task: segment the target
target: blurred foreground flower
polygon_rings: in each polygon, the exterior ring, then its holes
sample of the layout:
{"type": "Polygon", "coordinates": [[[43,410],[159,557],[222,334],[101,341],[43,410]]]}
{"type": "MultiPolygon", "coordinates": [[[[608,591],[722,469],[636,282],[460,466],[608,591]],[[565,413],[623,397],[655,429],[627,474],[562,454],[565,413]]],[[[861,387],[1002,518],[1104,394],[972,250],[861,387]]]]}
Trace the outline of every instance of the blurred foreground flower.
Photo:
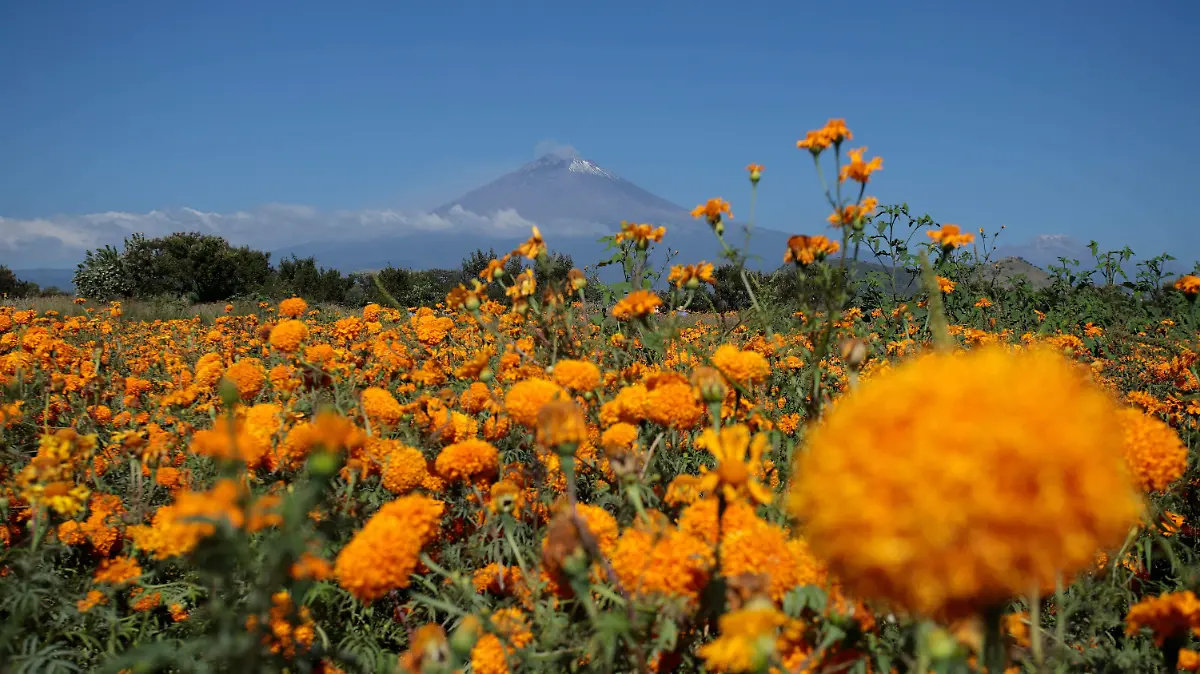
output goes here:
{"type": "Polygon", "coordinates": [[[881,599],[920,614],[957,618],[995,607],[1032,589],[1052,589],[1059,574],[1067,575],[1089,566],[1100,549],[1119,545],[1142,511],[1142,503],[1125,466],[1116,404],[1074,365],[1050,350],[1011,351],[1003,347],[984,347],[969,351],[928,355],[870,378],[837,402],[808,438],[808,451],[798,459],[789,506],[800,519],[813,550],[845,584],[847,591],[864,599],[881,599]]]}

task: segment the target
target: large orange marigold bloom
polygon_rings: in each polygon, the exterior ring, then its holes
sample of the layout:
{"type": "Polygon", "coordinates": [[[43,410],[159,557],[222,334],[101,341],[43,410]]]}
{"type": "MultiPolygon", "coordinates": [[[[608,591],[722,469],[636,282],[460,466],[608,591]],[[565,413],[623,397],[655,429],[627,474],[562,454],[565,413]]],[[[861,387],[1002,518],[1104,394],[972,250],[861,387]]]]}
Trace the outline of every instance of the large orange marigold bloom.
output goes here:
{"type": "Polygon", "coordinates": [[[421,550],[436,534],[444,508],[443,502],[421,495],[408,495],[384,505],[349,542],[337,557],[334,572],[340,585],[362,602],[371,602],[393,590],[407,587],[418,562],[421,550]]]}
{"type": "Polygon", "coordinates": [[[470,439],[448,446],[441,451],[436,460],[435,465],[438,474],[450,481],[461,480],[468,481],[478,477],[494,476],[498,471],[499,463],[499,454],[495,446],[483,440],[470,439]]]}
{"type": "Polygon", "coordinates": [[[1124,435],[1125,457],[1130,470],[1145,491],[1163,491],[1182,476],[1187,467],[1188,451],[1175,430],[1165,423],[1135,408],[1126,408],[1120,412],[1124,435]]]}
{"type": "Polygon", "coordinates": [[[543,406],[552,400],[568,400],[569,397],[565,390],[553,382],[542,378],[535,378],[518,382],[512,386],[505,397],[504,404],[505,410],[513,420],[529,429],[536,428],[539,414],[543,406]]]}
{"type": "Polygon", "coordinates": [[[1050,349],[1012,351],[1001,345],[964,352],[931,354],[876,375],[840,399],[808,436],[808,450],[798,458],[788,506],[800,519],[812,549],[855,597],[887,600],[899,608],[942,617],[962,617],[1028,593],[1031,586],[1052,588],[1056,578],[1090,567],[1100,549],[1118,546],[1141,513],[1144,505],[1125,466],[1116,403],[1075,365],[1050,349]]]}

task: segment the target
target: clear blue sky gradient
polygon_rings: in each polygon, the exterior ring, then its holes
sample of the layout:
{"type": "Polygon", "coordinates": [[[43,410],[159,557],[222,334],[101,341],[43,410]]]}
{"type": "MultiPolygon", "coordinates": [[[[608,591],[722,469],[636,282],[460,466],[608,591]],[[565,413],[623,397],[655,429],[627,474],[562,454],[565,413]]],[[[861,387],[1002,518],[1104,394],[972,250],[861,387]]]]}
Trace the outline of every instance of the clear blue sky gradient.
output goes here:
{"type": "Polygon", "coordinates": [[[1200,258],[1200,229],[1193,200],[1200,143],[1200,3],[1194,0],[1062,2],[868,2],[846,3],[610,0],[605,2],[229,1],[175,2],[10,0],[0,3],[0,215],[14,218],[182,207],[225,212],[276,201],[326,209],[429,208],[533,158],[534,144],[553,138],[630,180],[686,207],[720,194],[743,216],[748,196],[744,165],[766,164],[759,205],[760,225],[787,231],[816,231],[826,215],[807,154],[795,149],[796,140],[831,117],[845,117],[859,143],[885,158],[870,191],[886,203],[907,200],[915,210],[970,227],[1007,225],[1013,243],[1037,234],[1060,233],[1153,254],[1168,249],[1186,259],[1200,258]]]}

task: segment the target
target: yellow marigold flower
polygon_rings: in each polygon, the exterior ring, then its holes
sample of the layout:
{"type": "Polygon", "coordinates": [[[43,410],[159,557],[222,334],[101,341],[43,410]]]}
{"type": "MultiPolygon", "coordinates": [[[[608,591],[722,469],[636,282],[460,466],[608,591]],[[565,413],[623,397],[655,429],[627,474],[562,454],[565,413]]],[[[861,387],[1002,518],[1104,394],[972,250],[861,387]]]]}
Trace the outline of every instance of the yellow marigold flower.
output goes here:
{"type": "Polygon", "coordinates": [[[1188,274],[1181,277],[1176,280],[1174,284],[1174,288],[1179,291],[1192,298],[1196,297],[1200,292],[1200,277],[1188,274]]]}
{"type": "Polygon", "coordinates": [[[1130,469],[1144,491],[1163,491],[1182,476],[1187,467],[1188,451],[1175,431],[1165,423],[1136,408],[1124,408],[1120,414],[1124,435],[1125,458],[1130,469]]]}
{"type": "Polygon", "coordinates": [[[694,265],[677,265],[671,268],[668,281],[680,289],[686,288],[691,289],[698,288],[701,283],[707,283],[715,285],[714,270],[713,264],[705,261],[694,265]]]}
{"type": "Polygon", "coordinates": [[[699,647],[696,654],[703,659],[707,669],[714,672],[751,673],[763,671],[776,654],[779,630],[790,621],[788,617],[768,602],[754,602],[743,609],[727,612],[719,618],[719,636],[712,641],[699,647]]]}
{"type": "Polygon", "coordinates": [[[404,410],[388,390],[377,387],[369,387],[362,392],[361,401],[362,410],[369,420],[374,423],[393,426],[399,422],[403,416],[404,410]]]}
{"type": "Polygon", "coordinates": [[[1150,629],[1153,633],[1156,644],[1161,647],[1167,640],[1185,638],[1189,633],[1200,636],[1200,601],[1192,591],[1185,591],[1144,598],[1130,608],[1126,616],[1126,634],[1130,636],[1136,635],[1141,629],[1150,629]]]}
{"type": "Polygon", "coordinates": [[[713,429],[706,429],[696,441],[697,446],[708,450],[718,462],[715,470],[704,472],[698,485],[700,491],[713,494],[720,492],[727,502],[748,499],[766,505],[772,501],[772,493],[755,478],[755,473],[761,471],[762,456],[767,447],[768,439],[764,433],[755,434],[752,439],[749,428],[743,424],[722,428],[719,433],[713,429]]]}
{"type": "Polygon", "coordinates": [[[306,301],[298,297],[294,297],[281,301],[278,310],[279,315],[289,318],[296,318],[304,315],[308,308],[306,301]]]}
{"type": "Polygon", "coordinates": [[[1060,573],[1068,576],[1091,565],[1098,550],[1119,545],[1144,508],[1123,461],[1115,401],[1089,381],[1085,372],[1050,349],[1012,351],[1001,345],[960,352],[931,354],[873,375],[840,399],[807,437],[808,450],[797,458],[788,506],[802,522],[806,539],[851,594],[864,600],[881,599],[913,612],[952,618],[966,616],[1028,593],[1031,585],[1049,589],[1060,573]],[[929,411],[955,409],[950,417],[929,411]]]}
{"type": "Polygon", "coordinates": [[[421,495],[408,495],[384,505],[351,540],[342,550],[336,559],[334,571],[339,584],[362,602],[371,602],[383,596],[392,590],[407,587],[418,562],[421,549],[436,536],[444,508],[443,502],[421,495]]]}
{"type": "Polygon", "coordinates": [[[949,251],[963,246],[969,244],[974,241],[975,235],[969,232],[962,232],[960,226],[952,224],[944,224],[939,230],[927,230],[926,235],[935,243],[939,245],[944,251],[949,251]]]}
{"type": "Polygon", "coordinates": [[[520,381],[513,385],[505,396],[504,405],[506,413],[517,423],[529,429],[536,429],[538,421],[538,416],[543,406],[553,400],[566,400],[570,398],[565,390],[550,380],[539,378],[534,378],[520,381]]]}
{"type": "Polygon", "coordinates": [[[485,440],[471,439],[446,446],[439,454],[434,465],[439,475],[449,481],[469,481],[477,478],[495,475],[498,471],[499,454],[497,448],[485,440]]]}
{"type": "Polygon", "coordinates": [[[871,174],[882,169],[882,158],[874,157],[868,162],[863,162],[863,154],[867,151],[866,147],[848,150],[850,162],[842,166],[839,176],[839,181],[843,182],[848,178],[863,184],[869,183],[871,174]]]}
{"type": "Polygon", "coordinates": [[[552,375],[555,382],[566,389],[580,393],[596,389],[601,384],[601,371],[594,363],[584,360],[564,359],[555,363],[552,375]]]}
{"type": "Polygon", "coordinates": [[[612,309],[612,316],[620,320],[626,320],[644,317],[655,311],[662,303],[661,299],[653,292],[648,290],[638,290],[631,293],[619,301],[612,309]]]}
{"type": "Polygon", "coordinates": [[[812,264],[817,261],[822,261],[829,255],[836,253],[840,248],[840,244],[822,235],[796,235],[788,238],[784,259],[785,263],[791,262],[799,266],[812,264]]]}
{"type": "Polygon", "coordinates": [[[726,377],[743,385],[762,383],[770,375],[770,365],[764,356],[754,351],[743,351],[730,344],[724,344],[717,348],[711,359],[712,364],[722,372],[726,377]]]}

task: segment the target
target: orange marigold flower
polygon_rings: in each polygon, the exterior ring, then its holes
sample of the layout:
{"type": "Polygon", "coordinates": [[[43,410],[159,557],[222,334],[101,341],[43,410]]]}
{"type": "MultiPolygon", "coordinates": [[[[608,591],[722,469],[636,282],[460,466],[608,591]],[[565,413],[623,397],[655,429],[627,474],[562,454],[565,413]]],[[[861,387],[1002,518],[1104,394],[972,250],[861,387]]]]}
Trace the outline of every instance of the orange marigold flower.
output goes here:
{"type": "Polygon", "coordinates": [[[555,382],[567,389],[578,392],[594,391],[601,383],[601,373],[598,367],[593,363],[585,360],[563,359],[555,363],[552,375],[555,382]]]}
{"type": "Polygon", "coordinates": [[[840,212],[836,212],[830,215],[827,219],[833,227],[841,227],[845,225],[857,226],[864,219],[870,216],[878,206],[878,200],[874,197],[867,197],[857,204],[848,204],[844,206],[840,212]]]}
{"type": "Polygon", "coordinates": [[[438,474],[449,481],[469,481],[477,478],[495,475],[498,471],[499,463],[499,454],[495,446],[483,440],[470,439],[446,446],[438,455],[435,464],[438,474]]]}
{"type": "Polygon", "coordinates": [[[228,380],[234,384],[240,397],[244,401],[249,401],[257,396],[266,382],[266,375],[259,359],[255,358],[242,358],[229,367],[224,376],[228,380]]]}
{"type": "Polygon", "coordinates": [[[541,447],[562,453],[573,454],[575,449],[588,441],[588,431],[586,421],[580,408],[573,400],[554,400],[546,403],[539,411],[537,429],[537,441],[541,447]]]}
{"type": "Polygon", "coordinates": [[[371,422],[388,426],[394,426],[403,418],[404,410],[388,390],[377,387],[369,387],[362,392],[361,405],[364,413],[371,422]]]}
{"type": "Polygon", "coordinates": [[[1200,636],[1200,601],[1192,591],[1185,591],[1144,598],[1130,608],[1126,616],[1126,635],[1133,636],[1143,629],[1151,629],[1156,644],[1160,647],[1168,640],[1186,637],[1190,633],[1200,636]]]}
{"type": "Polygon", "coordinates": [[[848,178],[863,184],[869,183],[871,174],[882,169],[882,158],[874,157],[868,162],[863,162],[863,154],[867,151],[866,147],[854,149],[846,151],[850,158],[850,162],[842,166],[838,179],[843,182],[848,178]]]}
{"type": "Polygon", "coordinates": [[[939,288],[942,293],[948,294],[952,293],[956,286],[956,282],[942,276],[937,276],[936,278],[939,288]]]}
{"type": "Polygon", "coordinates": [[[649,224],[638,224],[621,221],[621,229],[616,236],[616,242],[632,241],[640,248],[646,248],[650,242],[661,242],[666,232],[666,228],[662,226],[656,228],[649,224]]]}
{"type": "Polygon", "coordinates": [[[1200,277],[1188,274],[1181,277],[1176,280],[1174,284],[1174,288],[1179,291],[1192,298],[1196,297],[1200,292],[1200,277]]]}
{"type": "Polygon", "coordinates": [[[298,297],[293,297],[280,302],[278,310],[279,315],[289,318],[296,318],[305,314],[308,308],[306,301],[298,297]]]}
{"type": "Polygon", "coordinates": [[[515,253],[520,255],[530,260],[535,260],[546,253],[547,248],[538,227],[534,226],[532,229],[530,238],[518,247],[515,253]]]}
{"type": "Polygon", "coordinates": [[[709,672],[751,672],[762,671],[776,657],[779,630],[789,622],[789,618],[769,602],[754,602],[745,608],[725,613],[718,620],[719,635],[716,639],[699,647],[696,652],[709,672]]]}
{"type": "Polygon", "coordinates": [[[79,600],[76,604],[77,610],[81,613],[85,613],[98,606],[107,603],[107,598],[105,594],[98,590],[90,590],[83,599],[79,600]]]}
{"type": "Polygon", "coordinates": [[[707,283],[715,285],[714,270],[713,264],[705,261],[694,265],[677,265],[671,268],[668,281],[681,289],[685,288],[692,289],[698,288],[701,283],[707,283]]]}
{"type": "Polygon", "coordinates": [[[428,463],[421,451],[393,440],[382,440],[377,451],[382,455],[378,460],[383,463],[382,484],[390,492],[400,495],[406,494],[422,486],[429,477],[428,463]]]}
{"type": "Polygon", "coordinates": [[[421,495],[408,495],[384,505],[349,542],[337,557],[334,572],[340,585],[362,602],[370,602],[383,596],[392,590],[407,587],[418,562],[421,549],[436,536],[444,508],[443,502],[421,495]]]}
{"type": "Polygon", "coordinates": [[[784,259],[785,263],[792,262],[799,266],[812,264],[817,261],[821,261],[840,250],[840,244],[822,235],[795,235],[788,238],[784,259]]]}
{"type": "Polygon", "coordinates": [[[142,569],[136,561],[130,557],[124,556],[102,561],[92,580],[97,584],[109,584],[119,586],[124,585],[137,578],[142,574],[142,569]]]}
{"type": "Polygon", "coordinates": [[[505,397],[504,403],[505,411],[517,423],[529,429],[537,428],[538,416],[543,406],[553,400],[566,400],[570,398],[565,390],[550,380],[539,378],[533,378],[518,382],[511,387],[505,397]]]}
{"type": "Polygon", "coordinates": [[[226,522],[236,528],[241,527],[245,520],[244,512],[237,506],[242,489],[234,480],[220,480],[211,490],[204,492],[181,491],[171,505],[161,507],[154,515],[150,525],[139,525],[128,528],[130,535],[137,546],[160,560],[189,553],[204,539],[214,534],[219,523],[226,522]]]}
{"type": "Polygon", "coordinates": [[[297,580],[310,580],[322,581],[328,579],[333,574],[333,567],[328,561],[305,551],[291,567],[291,577],[297,580]]]}
{"type": "Polygon", "coordinates": [[[750,164],[745,168],[748,172],[750,181],[755,185],[760,181],[762,172],[765,168],[761,165],[755,164],[750,164]]]}
{"type": "Polygon", "coordinates": [[[661,299],[654,292],[647,290],[638,290],[631,293],[618,302],[612,309],[612,316],[620,320],[626,320],[644,317],[655,311],[662,303],[661,299]]]}
{"type": "Polygon", "coordinates": [[[1182,476],[1187,467],[1188,450],[1174,429],[1165,423],[1136,408],[1125,408],[1119,412],[1123,430],[1125,457],[1127,464],[1143,490],[1150,492],[1163,491],[1182,476]]]}
{"type": "Polygon", "coordinates": [[[1118,546],[1144,509],[1125,466],[1115,402],[1091,381],[1088,373],[1050,348],[1016,350],[1000,345],[978,347],[966,352],[933,353],[872,375],[839,399],[807,434],[807,451],[798,454],[789,500],[790,511],[802,522],[805,538],[854,597],[888,601],[900,609],[953,620],[1027,594],[1032,586],[1051,589],[1060,574],[1068,576],[1092,565],[1097,550],[1118,546]],[[952,422],[928,414],[930,409],[957,409],[952,422]]]}
{"type": "Polygon", "coordinates": [[[845,140],[853,139],[853,135],[846,125],[844,119],[830,119],[822,129],[808,131],[805,138],[797,142],[797,149],[808,149],[814,156],[818,155],[825,149],[832,145],[839,144],[845,140]]]}
{"type": "Polygon", "coordinates": [[[523,505],[524,497],[522,491],[516,484],[508,480],[501,480],[491,485],[490,494],[489,509],[495,513],[502,513],[517,514],[523,505]]]}
{"type": "MultiPolygon", "coordinates": [[[[723,214],[732,220],[733,216],[730,204],[722,198],[717,198],[709,199],[703,204],[697,206],[691,213],[694,218],[703,218],[714,228],[718,228],[721,224],[723,214]]],[[[717,232],[721,233],[722,229],[717,232]]]]}
{"type": "Polygon", "coordinates": [[[940,229],[926,231],[926,235],[934,242],[940,246],[944,251],[949,251],[963,246],[969,244],[974,241],[975,235],[969,232],[962,232],[958,225],[950,224],[944,224],[940,229]]]}
{"type": "Polygon", "coordinates": [[[717,348],[711,359],[712,364],[730,379],[745,385],[755,384],[763,382],[770,375],[770,364],[763,355],[753,351],[743,351],[730,344],[724,344],[717,348]]]}
{"type": "Polygon", "coordinates": [[[279,323],[271,330],[268,341],[273,348],[283,353],[294,353],[298,351],[301,345],[309,336],[308,326],[304,322],[296,320],[284,320],[279,323]]]}
{"type": "Polygon", "coordinates": [[[696,427],[705,415],[705,409],[696,395],[692,385],[685,381],[662,384],[651,390],[647,398],[647,419],[661,426],[681,431],[687,431],[696,427]]]}

